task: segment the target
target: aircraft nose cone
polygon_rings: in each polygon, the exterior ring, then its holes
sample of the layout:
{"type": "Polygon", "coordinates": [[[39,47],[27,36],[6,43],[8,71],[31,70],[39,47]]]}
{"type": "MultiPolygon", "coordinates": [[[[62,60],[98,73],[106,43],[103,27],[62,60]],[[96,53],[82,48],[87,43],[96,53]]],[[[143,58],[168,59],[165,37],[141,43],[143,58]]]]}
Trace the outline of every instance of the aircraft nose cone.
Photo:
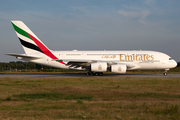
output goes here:
{"type": "Polygon", "coordinates": [[[177,63],[174,59],[174,67],[178,66],[177,65],[177,63]]]}
{"type": "Polygon", "coordinates": [[[169,66],[171,68],[175,68],[177,66],[177,62],[174,60],[172,60],[168,63],[170,63],[169,66]]]}

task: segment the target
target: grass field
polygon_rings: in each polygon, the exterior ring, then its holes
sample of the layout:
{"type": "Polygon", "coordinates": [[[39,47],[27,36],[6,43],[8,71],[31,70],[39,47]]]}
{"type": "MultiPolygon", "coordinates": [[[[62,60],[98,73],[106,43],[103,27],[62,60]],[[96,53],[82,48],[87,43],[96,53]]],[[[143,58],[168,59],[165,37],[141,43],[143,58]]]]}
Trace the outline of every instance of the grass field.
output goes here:
{"type": "Polygon", "coordinates": [[[13,119],[11,120],[27,119],[31,120],[38,119],[78,119],[117,120],[176,120],[180,119],[180,78],[104,78],[95,77],[91,78],[0,78],[0,119],[13,119]]]}

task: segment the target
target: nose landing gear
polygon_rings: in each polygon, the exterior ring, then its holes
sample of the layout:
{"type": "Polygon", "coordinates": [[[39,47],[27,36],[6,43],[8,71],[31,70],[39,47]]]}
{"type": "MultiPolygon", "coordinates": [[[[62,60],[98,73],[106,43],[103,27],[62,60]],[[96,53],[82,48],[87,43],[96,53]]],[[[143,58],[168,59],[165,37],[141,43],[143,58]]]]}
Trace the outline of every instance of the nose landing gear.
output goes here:
{"type": "Polygon", "coordinates": [[[164,72],[163,75],[166,76],[167,76],[167,72],[164,72]]]}
{"type": "Polygon", "coordinates": [[[167,76],[167,71],[170,69],[165,69],[165,72],[162,74],[165,76],[167,76]]]}

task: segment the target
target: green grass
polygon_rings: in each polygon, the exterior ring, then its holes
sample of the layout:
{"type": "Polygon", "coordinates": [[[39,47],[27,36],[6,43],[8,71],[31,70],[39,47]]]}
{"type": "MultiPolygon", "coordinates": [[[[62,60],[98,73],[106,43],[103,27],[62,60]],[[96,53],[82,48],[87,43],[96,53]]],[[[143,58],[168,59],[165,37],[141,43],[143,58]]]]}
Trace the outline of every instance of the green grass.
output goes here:
{"type": "Polygon", "coordinates": [[[180,95],[171,95],[167,94],[155,93],[141,93],[137,94],[131,94],[131,96],[136,98],[140,97],[153,98],[179,98],[180,100],[180,95]]]}
{"type": "Polygon", "coordinates": [[[94,78],[0,78],[0,119],[91,119],[124,120],[175,120],[180,119],[180,89],[180,85],[179,78],[112,78],[99,78],[92,77],[94,78]]]}
{"type": "Polygon", "coordinates": [[[94,97],[91,95],[86,95],[75,93],[70,94],[58,93],[54,92],[56,93],[52,92],[54,93],[50,92],[52,93],[32,93],[34,94],[28,93],[24,93],[16,95],[13,96],[16,97],[21,100],[34,99],[40,99],[55,100],[74,100],[79,99],[86,100],[90,100],[94,97]]]}

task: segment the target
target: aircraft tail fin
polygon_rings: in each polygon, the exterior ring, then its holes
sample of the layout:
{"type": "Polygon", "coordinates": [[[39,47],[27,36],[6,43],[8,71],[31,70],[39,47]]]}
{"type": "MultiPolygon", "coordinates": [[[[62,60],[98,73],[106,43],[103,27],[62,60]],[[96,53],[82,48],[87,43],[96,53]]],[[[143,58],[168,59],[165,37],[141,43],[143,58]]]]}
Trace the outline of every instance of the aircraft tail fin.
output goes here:
{"type": "Polygon", "coordinates": [[[11,21],[11,22],[18,37],[21,43],[26,54],[34,53],[39,52],[44,53],[50,51],[41,41],[26,25],[21,21],[11,21]]]}
{"type": "MultiPolygon", "coordinates": [[[[43,44],[39,38],[21,21],[11,21],[12,24],[20,41],[23,47],[26,54],[26,55],[30,54],[39,53],[37,52],[42,53],[47,56],[51,58],[52,59],[58,59],[52,52],[51,50],[47,48],[45,44],[43,44]]],[[[63,64],[65,64],[64,62],[63,64]]]]}

